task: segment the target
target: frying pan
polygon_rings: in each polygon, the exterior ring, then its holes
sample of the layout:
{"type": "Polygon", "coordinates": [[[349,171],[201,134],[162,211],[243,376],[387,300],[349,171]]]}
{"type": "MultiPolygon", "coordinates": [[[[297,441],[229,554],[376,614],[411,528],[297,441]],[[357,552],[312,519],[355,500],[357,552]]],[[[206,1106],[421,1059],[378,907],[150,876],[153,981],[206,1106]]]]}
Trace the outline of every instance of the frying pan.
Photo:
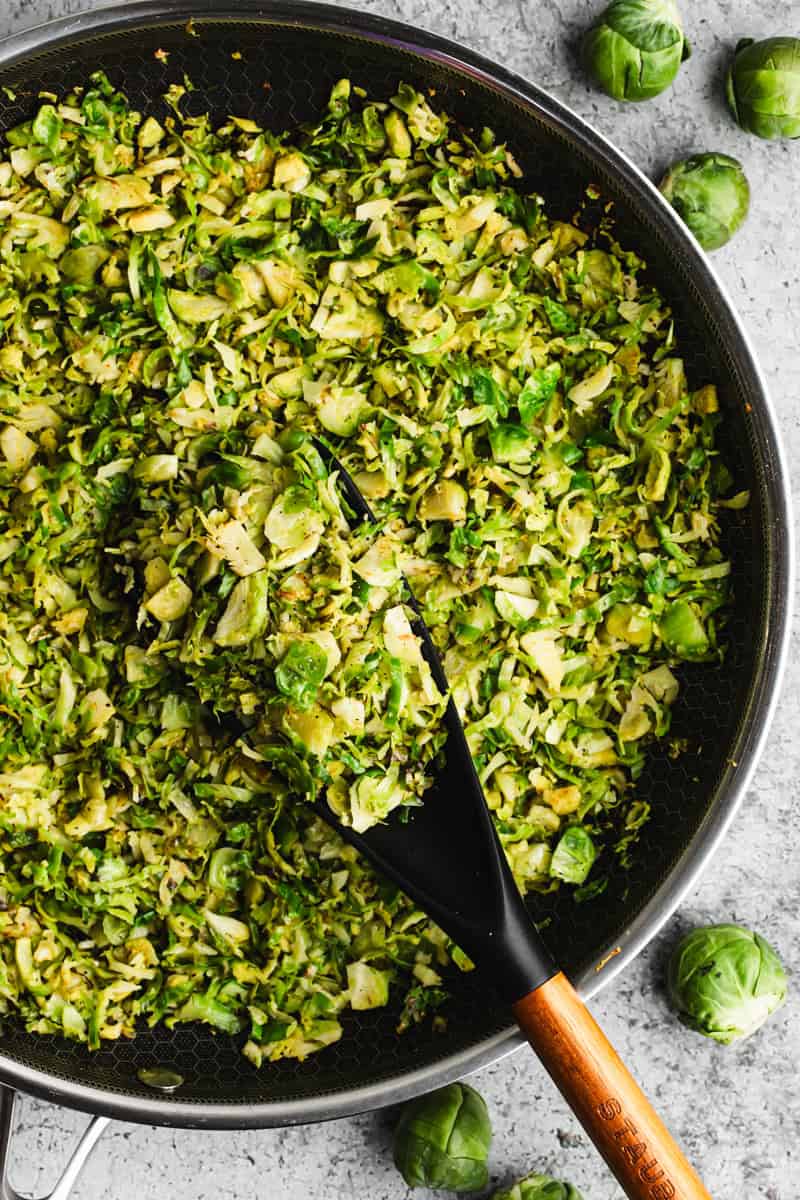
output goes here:
{"type": "MultiPolygon", "coordinates": [[[[630,869],[614,868],[605,895],[579,906],[566,891],[531,903],[556,956],[585,998],[603,986],[645,945],[675,908],[719,842],[747,788],[774,706],[787,647],[792,556],[787,476],[766,390],[745,333],[704,255],[659,194],[628,160],[554,98],[469,50],[395,22],[313,3],[156,0],[64,19],[11,38],[0,46],[0,85],[12,89],[18,98],[0,102],[0,124],[5,129],[30,116],[38,89],[62,92],[101,66],[136,106],[158,112],[166,86],[189,75],[195,86],[187,105],[220,121],[232,111],[281,130],[317,115],[332,84],[344,75],[386,99],[400,80],[436,93],[436,101],[469,129],[489,125],[512,146],[525,174],[520,186],[543,193],[552,217],[571,219],[591,182],[614,207],[619,239],[646,257],[652,278],[673,307],[690,383],[717,382],[725,418],[721,428],[722,450],[739,486],[751,489],[750,507],[730,514],[724,530],[725,551],[732,561],[736,597],[727,633],[730,648],[722,664],[686,667],[672,729],[690,748],[677,760],[654,748],[638,787],[653,805],[630,869]]],[[[199,1026],[142,1031],[133,1042],[113,1043],[93,1053],[74,1043],[31,1035],[11,1018],[4,1023],[0,1044],[0,1163],[4,1172],[15,1088],[98,1115],[53,1196],[62,1199],[108,1117],[167,1125],[218,1128],[267,1127],[324,1120],[394,1103],[464,1075],[504,1055],[522,1042],[501,1003],[486,1004],[491,981],[471,976],[454,978],[445,1035],[423,1027],[398,1039],[393,1009],[349,1015],[342,1041],[303,1063],[287,1061],[256,1070],[240,1054],[237,1042],[199,1026]]],[[[0,1196],[15,1196],[5,1181],[0,1196]]]]}

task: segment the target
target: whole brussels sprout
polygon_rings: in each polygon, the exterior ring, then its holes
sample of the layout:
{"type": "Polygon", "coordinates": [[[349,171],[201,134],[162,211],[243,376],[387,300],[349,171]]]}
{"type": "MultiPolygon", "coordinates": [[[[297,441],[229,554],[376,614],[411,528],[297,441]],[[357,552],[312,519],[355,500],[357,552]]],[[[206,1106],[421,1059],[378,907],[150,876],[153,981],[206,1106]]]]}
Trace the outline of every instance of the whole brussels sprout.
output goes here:
{"type": "Polygon", "coordinates": [[[498,1191],[493,1195],[492,1200],[583,1200],[581,1193],[572,1184],[539,1174],[530,1174],[516,1182],[509,1188],[498,1191]]]}
{"type": "Polygon", "coordinates": [[[747,1037],[760,1027],[786,1000],[787,980],[781,961],[768,943],[758,935],[745,928],[730,923],[694,929],[680,941],[672,955],[668,973],[669,991],[681,1021],[689,1027],[723,1044],[747,1037]]]}
{"type": "Polygon", "coordinates": [[[752,39],[743,39],[738,44],[727,75],[726,92],[729,107],[741,128],[763,138],[800,138],[800,39],[786,36],[770,38],[757,42],[752,39]]]}
{"type": "Polygon", "coordinates": [[[488,1180],[488,1156],[492,1134],[491,1125],[486,1105],[482,1097],[471,1087],[458,1083],[447,1086],[409,1103],[404,1109],[395,1132],[394,1145],[394,1162],[408,1186],[463,1192],[478,1191],[486,1187],[488,1180]]]}
{"type": "Polygon", "coordinates": [[[658,95],[671,85],[681,64],[690,55],[690,47],[684,36],[679,10],[674,0],[612,0],[611,4],[584,36],[582,49],[584,64],[601,88],[618,101],[642,101],[658,95]]]}
{"type": "Polygon", "coordinates": [[[741,165],[736,159],[721,153],[704,153],[691,156],[672,165],[660,182],[660,189],[705,250],[714,250],[725,244],[740,227],[748,213],[750,193],[749,185],[741,165]]]}

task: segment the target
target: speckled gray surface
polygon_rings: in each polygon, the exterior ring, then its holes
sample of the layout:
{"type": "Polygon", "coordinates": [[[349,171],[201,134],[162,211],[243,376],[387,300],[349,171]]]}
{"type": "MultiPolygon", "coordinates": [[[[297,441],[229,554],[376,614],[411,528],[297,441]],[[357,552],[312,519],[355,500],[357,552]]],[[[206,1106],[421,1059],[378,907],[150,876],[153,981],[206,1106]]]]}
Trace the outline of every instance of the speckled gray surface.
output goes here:
{"type": "MultiPolygon", "coordinates": [[[[702,882],[662,935],[592,1007],[698,1166],[717,1200],[796,1200],[800,1191],[800,1010],[795,999],[746,1045],[724,1049],[680,1029],[669,1012],[662,989],[664,956],[682,927],[691,923],[732,919],[752,925],[770,937],[790,967],[800,964],[800,804],[797,799],[800,775],[800,648],[796,639],[778,716],[745,807],[702,882]]],[[[588,89],[574,58],[575,39],[599,4],[568,0],[365,0],[363,6],[470,44],[549,89],[621,146],[646,171],[655,175],[673,158],[691,150],[722,149],[741,158],[755,187],[751,216],[742,233],[714,259],[755,341],[773,393],[792,465],[800,455],[800,223],[796,201],[800,185],[800,143],[765,144],[738,131],[725,112],[719,85],[724,62],[738,37],[800,32],[798,0],[776,0],[767,8],[753,0],[714,0],[684,7],[695,52],[672,91],[640,107],[622,107],[588,89]]],[[[329,1125],[278,1132],[196,1133],[113,1124],[73,1192],[77,1200],[250,1200],[401,1200],[409,1194],[389,1162],[391,1115],[373,1114],[329,1125]]],[[[475,1077],[495,1116],[491,1182],[498,1184],[537,1165],[574,1181],[590,1200],[619,1200],[621,1194],[533,1058],[521,1051],[475,1077]]],[[[48,1191],[61,1160],[86,1118],[26,1099],[19,1114],[14,1181],[28,1195],[48,1191]]],[[[0,36],[85,7],[85,0],[0,0],[0,36]]]]}

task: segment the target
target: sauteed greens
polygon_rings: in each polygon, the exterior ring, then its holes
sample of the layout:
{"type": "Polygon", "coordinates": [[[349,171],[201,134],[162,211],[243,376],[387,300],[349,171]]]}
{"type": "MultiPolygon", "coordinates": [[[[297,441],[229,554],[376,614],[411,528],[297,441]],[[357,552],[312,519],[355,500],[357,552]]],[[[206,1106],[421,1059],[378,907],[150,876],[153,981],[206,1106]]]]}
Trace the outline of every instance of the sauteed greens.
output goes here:
{"type": "Polygon", "coordinates": [[[0,170],[0,997],[32,1029],[88,1041],[134,1036],[135,1023],[203,1021],[242,1038],[251,1061],[304,1056],[341,1037],[340,1011],[385,1005],[395,983],[402,1030],[443,1002],[442,968],[470,964],[412,904],[359,860],[303,800],[321,789],[356,829],[422,802],[444,707],[410,628],[400,573],[408,577],[436,639],[507,854],[523,890],[580,884],[579,897],[600,892],[614,852],[625,858],[648,809],[635,787],[649,740],[668,737],[678,660],[715,659],[729,570],[718,545],[719,508],[744,505],[714,448],[719,406],[713,384],[688,388],[668,309],[612,235],[548,218],[541,199],[522,190],[514,157],[484,129],[473,140],[408,85],[380,104],[343,80],[315,129],[275,137],[251,120],[180,116],[184,88],[173,87],[163,113],[138,114],[101,74],[63,99],[44,95],[32,120],[10,131],[0,170]],[[307,435],[325,436],[375,508],[376,527],[351,531],[337,487],[307,435]]]}

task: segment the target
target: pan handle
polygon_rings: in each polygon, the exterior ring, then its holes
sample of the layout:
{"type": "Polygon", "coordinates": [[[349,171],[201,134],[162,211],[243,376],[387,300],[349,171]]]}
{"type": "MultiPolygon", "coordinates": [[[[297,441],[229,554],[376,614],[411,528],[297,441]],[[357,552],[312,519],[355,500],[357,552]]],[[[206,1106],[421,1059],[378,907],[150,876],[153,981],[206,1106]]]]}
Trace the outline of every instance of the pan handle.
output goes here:
{"type": "MultiPolygon", "coordinates": [[[[67,1200],[73,1186],[96,1143],[109,1123],[109,1118],[98,1116],[91,1120],[52,1191],[41,1200],[67,1200]]],[[[27,1200],[14,1189],[8,1178],[8,1163],[13,1133],[13,1119],[17,1092],[8,1086],[0,1084],[0,1200],[27,1200]]]]}
{"type": "Polygon", "coordinates": [[[515,1017],[536,1053],[615,1175],[629,1200],[712,1200],[710,1195],[566,977],[560,973],[513,1005],[515,1017]]]}

